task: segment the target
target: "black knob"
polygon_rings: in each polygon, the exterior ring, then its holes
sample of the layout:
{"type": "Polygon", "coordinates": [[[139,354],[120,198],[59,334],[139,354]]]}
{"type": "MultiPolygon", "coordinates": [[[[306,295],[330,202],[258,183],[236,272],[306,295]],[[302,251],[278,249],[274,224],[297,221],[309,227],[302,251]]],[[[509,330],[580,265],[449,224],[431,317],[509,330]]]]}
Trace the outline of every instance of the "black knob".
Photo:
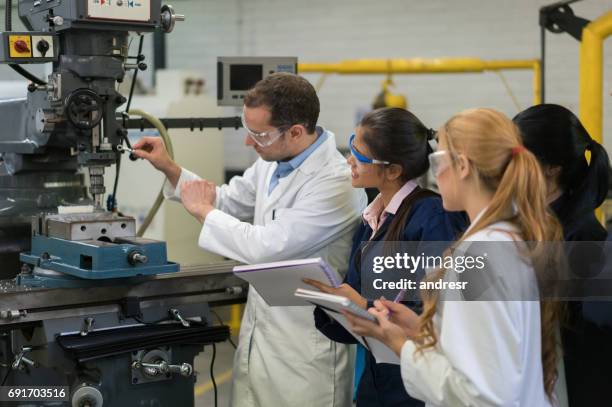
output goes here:
{"type": "Polygon", "coordinates": [[[33,92],[37,90],[37,88],[36,84],[32,83],[30,83],[27,88],[29,92],[33,92]]]}
{"type": "Polygon", "coordinates": [[[37,50],[41,53],[42,57],[46,57],[45,56],[50,47],[49,43],[46,40],[42,39],[36,45],[37,50]]]}
{"type": "Polygon", "coordinates": [[[147,64],[143,62],[139,62],[141,63],[138,63],[138,68],[142,71],[146,70],[148,66],[147,65],[147,64]]]}

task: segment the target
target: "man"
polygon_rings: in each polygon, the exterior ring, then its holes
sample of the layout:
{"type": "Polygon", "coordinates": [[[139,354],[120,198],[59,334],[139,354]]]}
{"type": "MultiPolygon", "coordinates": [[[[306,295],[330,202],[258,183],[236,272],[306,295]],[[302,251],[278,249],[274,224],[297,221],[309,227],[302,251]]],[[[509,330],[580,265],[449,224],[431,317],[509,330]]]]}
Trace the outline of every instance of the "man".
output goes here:
{"type": "MultiPolygon", "coordinates": [[[[166,197],[180,199],[187,210],[203,224],[199,239],[202,248],[245,263],[258,263],[301,258],[322,257],[341,272],[345,272],[354,228],[366,203],[364,191],[351,188],[349,168],[336,148],[333,134],[316,125],[319,113],[319,101],[312,84],[298,76],[280,72],[263,79],[244,98],[243,123],[247,133],[245,144],[254,148],[260,157],[241,177],[235,177],[226,185],[218,187],[180,167],[170,159],[158,138],[145,138],[134,145],[136,155],[148,160],[167,176],[166,197]]],[[[249,293],[234,361],[231,406],[351,406],[353,354],[347,346],[330,341],[315,329],[311,307],[269,307],[258,293],[251,286],[249,293]]]]}

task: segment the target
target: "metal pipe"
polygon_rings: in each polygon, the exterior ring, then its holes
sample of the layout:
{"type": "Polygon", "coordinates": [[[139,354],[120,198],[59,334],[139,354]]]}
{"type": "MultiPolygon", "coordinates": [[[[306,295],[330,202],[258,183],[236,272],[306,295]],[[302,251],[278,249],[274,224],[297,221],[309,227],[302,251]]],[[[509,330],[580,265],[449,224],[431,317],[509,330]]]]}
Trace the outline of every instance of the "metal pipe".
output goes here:
{"type": "Polygon", "coordinates": [[[366,75],[383,74],[425,74],[448,73],[478,73],[488,71],[513,70],[533,70],[534,74],[533,83],[533,104],[540,104],[542,99],[542,92],[541,61],[537,59],[515,60],[483,60],[479,58],[440,58],[432,59],[415,58],[411,59],[377,59],[347,60],[335,63],[298,63],[298,73],[315,73],[349,75],[362,74],[366,75]]]}
{"type": "MultiPolygon", "coordinates": [[[[587,25],[583,29],[580,47],[579,90],[579,113],[580,119],[585,128],[594,140],[603,145],[603,41],[612,34],[612,10],[587,25]]],[[[598,208],[595,212],[601,223],[605,223],[602,209],[598,208]]],[[[590,152],[587,152],[587,158],[590,159],[590,152]]]]}
{"type": "Polygon", "coordinates": [[[582,33],[582,40],[580,44],[579,113],[581,121],[593,139],[600,143],[603,143],[603,43],[606,38],[612,34],[612,10],[585,26],[582,33]]]}
{"type": "Polygon", "coordinates": [[[543,63],[536,59],[533,63],[533,104],[536,105],[543,103],[545,93],[544,92],[544,87],[545,85],[543,80],[544,76],[542,72],[543,68],[543,63]]]}
{"type": "Polygon", "coordinates": [[[298,63],[298,72],[303,73],[367,74],[396,74],[409,73],[413,74],[424,73],[447,73],[480,72],[495,70],[510,70],[533,69],[536,59],[520,60],[484,60],[477,58],[442,58],[432,59],[414,58],[412,59],[377,59],[347,60],[336,63],[298,63]]]}

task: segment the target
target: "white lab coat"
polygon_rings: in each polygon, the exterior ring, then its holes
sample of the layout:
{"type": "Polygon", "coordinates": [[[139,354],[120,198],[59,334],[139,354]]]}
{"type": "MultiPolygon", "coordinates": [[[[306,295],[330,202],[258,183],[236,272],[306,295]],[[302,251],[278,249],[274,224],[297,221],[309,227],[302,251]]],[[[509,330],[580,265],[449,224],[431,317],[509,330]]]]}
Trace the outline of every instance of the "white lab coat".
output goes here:
{"type": "MultiPolygon", "coordinates": [[[[337,151],[333,134],[329,133],[329,137],[295,170],[281,180],[269,196],[268,185],[277,164],[259,159],[240,177],[234,177],[228,184],[217,188],[216,209],[207,216],[199,237],[199,247],[248,264],[301,258],[322,257],[342,273],[346,272],[353,232],[367,201],[364,191],[351,186],[349,168],[341,154],[337,151]]],[[[251,287],[242,321],[238,346],[234,361],[231,405],[235,407],[252,406],[351,406],[354,357],[354,348],[328,340],[314,326],[313,307],[269,307],[258,293],[251,287]]],[[[166,185],[166,197],[180,199],[180,183],[198,177],[184,169],[174,192],[166,185]]]]}
{"type": "MultiPolygon", "coordinates": [[[[461,301],[460,294],[454,294],[444,291],[444,301],[439,301],[434,323],[439,340],[435,348],[426,350],[423,355],[415,353],[416,345],[411,340],[405,343],[401,351],[401,373],[406,390],[413,396],[425,401],[427,407],[438,406],[465,406],[550,407],[551,403],[545,394],[541,357],[540,310],[539,301],[461,301]]],[[[503,280],[504,287],[514,286],[512,293],[523,292],[522,298],[537,298],[537,284],[532,266],[520,259],[518,251],[507,231],[517,233],[511,224],[499,222],[472,235],[466,240],[476,242],[493,241],[508,242],[496,247],[499,253],[489,254],[487,272],[496,274],[492,278],[503,280]]],[[[455,272],[446,271],[445,281],[457,281],[455,272]]],[[[565,387],[563,383],[556,395],[563,405],[565,387]]],[[[514,296],[506,299],[518,299],[514,296]]]]}

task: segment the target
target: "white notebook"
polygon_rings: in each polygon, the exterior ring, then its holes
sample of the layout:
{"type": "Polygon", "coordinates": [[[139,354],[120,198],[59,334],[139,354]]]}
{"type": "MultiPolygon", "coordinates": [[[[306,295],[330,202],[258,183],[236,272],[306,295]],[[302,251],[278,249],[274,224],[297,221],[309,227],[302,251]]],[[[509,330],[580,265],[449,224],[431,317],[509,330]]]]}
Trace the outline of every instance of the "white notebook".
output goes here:
{"type": "Polygon", "coordinates": [[[319,281],[332,286],[337,287],[342,280],[338,272],[331,267],[322,258],[313,258],[252,265],[237,266],[232,270],[236,276],[250,283],[269,306],[311,306],[312,304],[293,295],[297,288],[309,289],[315,288],[302,282],[303,277],[319,281]]]}
{"type": "Polygon", "coordinates": [[[386,363],[400,365],[400,359],[391,349],[375,338],[367,337],[363,337],[352,332],[348,321],[341,313],[342,310],[348,311],[354,314],[375,322],[376,318],[365,310],[354,303],[345,297],[320,292],[311,290],[297,289],[294,296],[302,298],[309,302],[322,308],[327,314],[338,322],[360,342],[365,347],[371,351],[375,358],[377,363],[386,363]]]}

